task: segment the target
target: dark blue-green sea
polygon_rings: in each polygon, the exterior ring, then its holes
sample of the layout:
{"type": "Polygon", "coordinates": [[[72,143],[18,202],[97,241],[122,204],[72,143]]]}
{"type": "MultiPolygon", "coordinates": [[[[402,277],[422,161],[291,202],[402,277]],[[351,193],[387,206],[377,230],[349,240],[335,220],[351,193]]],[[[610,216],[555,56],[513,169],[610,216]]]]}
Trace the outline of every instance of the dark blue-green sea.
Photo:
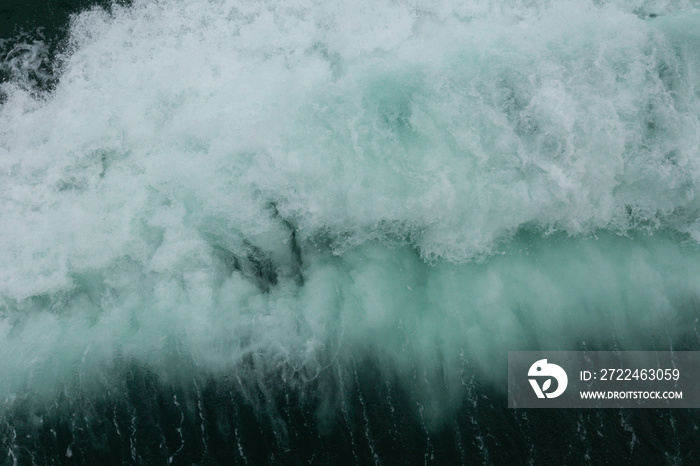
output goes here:
{"type": "Polygon", "coordinates": [[[700,350],[700,0],[137,0],[116,2],[77,0],[0,0],[0,465],[342,465],[346,464],[651,465],[700,464],[700,411],[689,409],[507,409],[507,353],[519,350],[700,350]]]}

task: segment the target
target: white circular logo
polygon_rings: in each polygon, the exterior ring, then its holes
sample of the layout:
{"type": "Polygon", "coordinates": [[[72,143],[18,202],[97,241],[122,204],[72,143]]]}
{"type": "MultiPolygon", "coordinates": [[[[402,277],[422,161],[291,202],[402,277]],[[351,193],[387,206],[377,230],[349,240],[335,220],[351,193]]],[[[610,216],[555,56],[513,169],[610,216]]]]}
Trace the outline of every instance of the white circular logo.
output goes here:
{"type": "Polygon", "coordinates": [[[555,398],[561,395],[566,389],[568,382],[568,378],[566,372],[559,366],[555,364],[547,363],[547,359],[542,359],[535,362],[530,368],[528,372],[528,377],[537,377],[528,379],[538,398],[555,398]],[[550,392],[549,391],[552,387],[552,379],[557,380],[556,389],[550,392]],[[541,379],[542,385],[539,384],[541,379]]]}

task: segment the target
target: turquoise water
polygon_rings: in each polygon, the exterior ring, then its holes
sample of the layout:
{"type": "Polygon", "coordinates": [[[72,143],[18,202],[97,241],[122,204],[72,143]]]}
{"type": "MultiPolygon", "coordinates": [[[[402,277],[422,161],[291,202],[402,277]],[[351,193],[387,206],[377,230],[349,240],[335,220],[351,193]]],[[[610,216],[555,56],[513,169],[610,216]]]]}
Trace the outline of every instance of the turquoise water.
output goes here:
{"type": "MultiPolygon", "coordinates": [[[[700,288],[700,27],[698,2],[398,1],[320,2],[308,1],[134,0],[129,6],[87,9],[72,17],[64,40],[55,42],[30,32],[3,38],[0,125],[0,387],[9,462],[20,454],[12,418],[32,405],[34,432],[52,417],[50,408],[92,411],[90,399],[131,397],[128,374],[146,370],[154,387],[189,387],[234,380],[239,398],[270,417],[270,438],[289,438],[297,427],[264,404],[290,389],[319,433],[356,410],[392,397],[381,390],[366,400],[348,392],[378,382],[401,392],[406,406],[429,437],[482,396],[498,404],[506,392],[506,351],[542,349],[697,349],[700,288]],[[360,382],[365,363],[375,382],[360,382]]],[[[367,458],[387,461],[368,435],[367,458]]],[[[475,436],[459,440],[462,453],[478,443],[475,436]]],[[[168,439],[162,458],[178,458],[168,439]]]]}

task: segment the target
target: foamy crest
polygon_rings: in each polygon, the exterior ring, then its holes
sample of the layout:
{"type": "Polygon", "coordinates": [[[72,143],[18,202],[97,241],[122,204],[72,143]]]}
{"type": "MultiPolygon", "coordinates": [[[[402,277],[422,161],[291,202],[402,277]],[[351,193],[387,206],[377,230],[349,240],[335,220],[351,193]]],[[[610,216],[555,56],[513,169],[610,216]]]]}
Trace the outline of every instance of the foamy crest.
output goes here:
{"type": "MultiPolygon", "coordinates": [[[[90,10],[74,17],[56,89],[37,98],[15,81],[1,85],[7,98],[0,109],[0,292],[3,315],[0,380],[5,393],[71,376],[73,370],[98,370],[120,354],[158,366],[181,351],[205,368],[226,369],[251,357],[272,371],[284,366],[311,377],[361,350],[385,359],[409,379],[417,368],[444,367],[450,390],[458,390],[465,357],[495,378],[490,362],[508,345],[563,347],[612,327],[631,341],[691,302],[699,293],[697,252],[700,167],[700,66],[689,44],[697,43],[698,12],[646,20],[645,3],[515,2],[494,6],[489,2],[275,2],[180,0],[136,1],[132,6],[90,10]],[[666,239],[623,240],[614,235],[640,236],[640,231],[666,239]],[[686,251],[673,240],[689,240],[686,251]]],[[[669,12],[689,5],[669,1],[662,9],[669,12]]]]}

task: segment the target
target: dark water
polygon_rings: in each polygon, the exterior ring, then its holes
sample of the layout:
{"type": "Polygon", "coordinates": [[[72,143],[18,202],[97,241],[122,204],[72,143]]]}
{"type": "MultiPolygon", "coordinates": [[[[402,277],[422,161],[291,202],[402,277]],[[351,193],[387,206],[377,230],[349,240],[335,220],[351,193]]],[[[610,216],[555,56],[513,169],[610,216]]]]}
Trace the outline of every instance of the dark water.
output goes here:
{"type": "MultiPolygon", "coordinates": [[[[34,44],[38,42],[46,44],[46,48],[42,52],[42,61],[38,70],[31,70],[24,78],[40,89],[50,89],[55,83],[55,77],[53,65],[56,55],[65,49],[70,16],[95,6],[108,8],[114,3],[108,0],[52,0],[40,1],[4,0],[0,8],[0,41],[0,57],[4,63],[13,58],[10,54],[15,50],[18,43],[34,44]]],[[[11,79],[13,72],[4,65],[0,70],[0,81],[6,81],[11,79]]]]}
{"type": "MultiPolygon", "coordinates": [[[[13,38],[20,32],[36,33],[38,29],[49,39],[53,42],[64,37],[67,32],[69,16],[95,6],[109,7],[113,2],[101,0],[47,0],[43,1],[35,0],[5,0],[0,8],[0,36],[4,39],[13,38]]],[[[124,5],[129,2],[120,2],[124,5]]]]}
{"type": "Polygon", "coordinates": [[[358,364],[357,372],[338,374],[335,381],[344,392],[342,407],[333,419],[319,423],[317,410],[323,408],[313,400],[318,384],[309,384],[300,392],[281,384],[276,388],[244,389],[229,377],[218,379],[195,376],[189,384],[164,385],[155,374],[137,365],[124,364],[119,377],[121,386],[111,388],[119,393],[85,396],[70,394],[59,395],[51,406],[38,406],[30,401],[16,402],[1,428],[6,451],[12,446],[4,464],[128,464],[375,464],[639,464],[695,464],[698,460],[698,416],[694,410],[637,409],[633,410],[508,410],[506,397],[477,382],[465,388],[464,405],[435,426],[426,427],[420,406],[375,364],[368,361],[358,364]]]}

